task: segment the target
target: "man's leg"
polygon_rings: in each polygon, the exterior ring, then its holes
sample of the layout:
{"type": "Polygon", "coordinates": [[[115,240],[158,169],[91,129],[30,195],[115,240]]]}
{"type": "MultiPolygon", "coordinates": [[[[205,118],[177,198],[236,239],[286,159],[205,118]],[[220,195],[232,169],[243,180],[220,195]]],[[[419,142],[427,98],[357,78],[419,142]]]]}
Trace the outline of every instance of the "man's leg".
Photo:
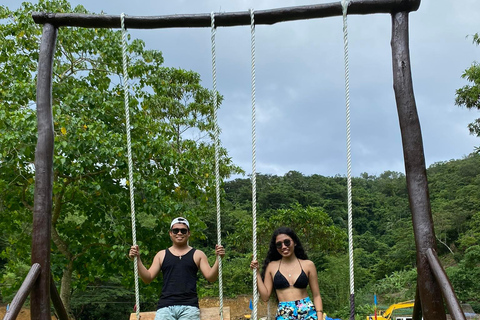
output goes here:
{"type": "Polygon", "coordinates": [[[165,307],[157,310],[154,320],[176,320],[176,319],[173,314],[171,308],[173,307],[165,307]]]}
{"type": "Polygon", "coordinates": [[[174,306],[170,308],[174,309],[172,311],[175,315],[175,320],[200,320],[200,312],[199,308],[191,306],[174,306]]]}

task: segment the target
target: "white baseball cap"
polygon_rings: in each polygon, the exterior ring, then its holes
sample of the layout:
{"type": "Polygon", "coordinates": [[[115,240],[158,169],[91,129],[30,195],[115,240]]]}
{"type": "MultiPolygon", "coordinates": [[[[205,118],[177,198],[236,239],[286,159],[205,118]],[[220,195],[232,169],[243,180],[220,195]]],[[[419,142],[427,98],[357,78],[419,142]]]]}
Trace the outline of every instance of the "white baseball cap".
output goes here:
{"type": "Polygon", "coordinates": [[[181,224],[185,224],[189,229],[189,224],[188,220],[182,217],[178,217],[174,219],[173,219],[171,223],[170,228],[174,227],[172,226],[179,223],[181,224]]]}

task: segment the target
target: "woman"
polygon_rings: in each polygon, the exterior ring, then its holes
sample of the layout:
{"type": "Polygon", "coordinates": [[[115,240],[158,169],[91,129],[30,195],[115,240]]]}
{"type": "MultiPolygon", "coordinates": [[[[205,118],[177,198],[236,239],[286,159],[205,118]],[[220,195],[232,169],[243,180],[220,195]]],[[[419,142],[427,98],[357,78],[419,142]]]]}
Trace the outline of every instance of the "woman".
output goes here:
{"type": "MultiPolygon", "coordinates": [[[[279,302],[276,317],[277,320],[286,319],[323,319],[323,306],[318,284],[318,278],[316,268],[313,262],[309,260],[305,252],[299,239],[293,230],[287,227],[280,227],[274,231],[271,239],[268,253],[264,261],[261,274],[257,273],[257,285],[260,296],[263,301],[267,302],[274,288],[279,302]],[[307,288],[309,284],[313,297],[313,303],[308,295],[307,288]]],[[[251,269],[258,269],[259,265],[257,260],[253,260],[250,265],[251,269]]]]}

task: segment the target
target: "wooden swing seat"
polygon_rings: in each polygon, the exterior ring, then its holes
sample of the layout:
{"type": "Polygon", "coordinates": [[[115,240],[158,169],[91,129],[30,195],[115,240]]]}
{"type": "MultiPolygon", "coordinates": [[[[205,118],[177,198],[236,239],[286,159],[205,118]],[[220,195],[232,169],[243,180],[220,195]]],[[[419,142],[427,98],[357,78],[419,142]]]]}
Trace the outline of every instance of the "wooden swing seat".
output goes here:
{"type": "MultiPolygon", "coordinates": [[[[207,308],[200,308],[200,320],[220,320],[219,308],[217,307],[211,307],[207,308]]],[[[152,312],[140,312],[140,320],[154,320],[156,312],[154,311],[152,312]]],[[[224,305],[223,310],[223,319],[226,320],[230,320],[230,307],[224,305]]],[[[136,313],[132,313],[130,317],[130,320],[137,320],[136,317],[136,313]]]]}

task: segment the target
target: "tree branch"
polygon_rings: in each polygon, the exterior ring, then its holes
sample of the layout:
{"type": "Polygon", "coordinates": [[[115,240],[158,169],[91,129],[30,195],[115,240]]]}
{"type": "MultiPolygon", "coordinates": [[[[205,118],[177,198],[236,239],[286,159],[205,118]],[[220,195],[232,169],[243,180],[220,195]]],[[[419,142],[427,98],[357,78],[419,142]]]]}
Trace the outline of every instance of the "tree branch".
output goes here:
{"type": "MultiPolygon", "coordinates": [[[[58,219],[59,217],[63,202],[63,198],[66,191],[66,188],[72,183],[72,179],[67,177],[63,178],[68,180],[63,184],[61,189],[60,192],[55,194],[54,197],[54,202],[53,206],[54,208],[52,214],[52,230],[54,230],[58,219]]],[[[54,181],[57,181],[59,176],[60,176],[57,171],[54,174],[54,181]]]]}
{"type": "Polygon", "coordinates": [[[438,236],[435,236],[435,237],[437,240],[438,241],[442,244],[449,250],[452,255],[455,253],[451,250],[451,249],[446,243],[441,240],[440,239],[438,236]]]}
{"type": "Polygon", "coordinates": [[[68,245],[62,240],[55,227],[52,227],[51,236],[52,234],[52,240],[62,255],[64,255],[70,262],[72,259],[72,255],[69,251],[68,249],[68,245]]]}
{"type": "Polygon", "coordinates": [[[22,193],[22,202],[26,208],[33,212],[33,206],[29,204],[26,200],[26,189],[28,188],[28,184],[24,184],[23,186],[22,193]]]}

